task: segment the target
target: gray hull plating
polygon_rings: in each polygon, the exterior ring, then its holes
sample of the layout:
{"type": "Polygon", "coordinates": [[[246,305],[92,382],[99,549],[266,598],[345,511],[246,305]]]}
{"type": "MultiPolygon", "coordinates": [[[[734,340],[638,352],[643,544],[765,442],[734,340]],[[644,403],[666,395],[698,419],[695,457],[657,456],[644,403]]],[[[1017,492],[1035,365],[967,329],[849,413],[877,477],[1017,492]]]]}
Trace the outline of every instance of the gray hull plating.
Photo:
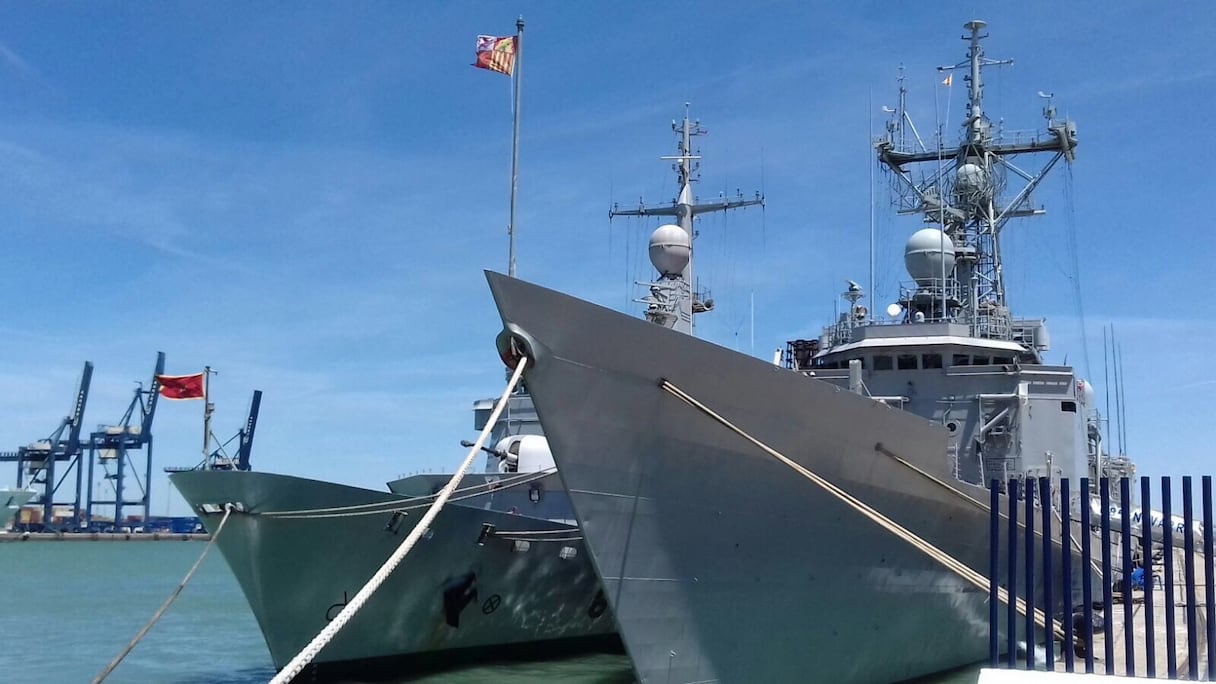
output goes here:
{"type": "MultiPolygon", "coordinates": [[[[495,524],[498,533],[523,530],[573,530],[558,522],[482,509],[478,498],[447,505],[432,525],[430,531],[365,607],[316,658],[321,665],[414,657],[432,667],[459,661],[463,652],[510,657],[510,650],[542,642],[559,651],[566,644],[593,647],[612,641],[615,629],[610,612],[590,609],[600,589],[581,542],[533,543],[522,551],[515,542],[492,535],[478,543],[484,523],[495,524]],[[444,589],[467,581],[471,572],[476,578],[468,587],[477,594],[458,611],[458,627],[450,624],[444,600],[444,589]],[[560,557],[564,546],[576,549],[574,557],[560,557]]],[[[235,575],[257,619],[276,667],[281,667],[333,618],[409,533],[424,511],[416,508],[395,525],[391,514],[299,519],[265,516],[256,513],[408,500],[394,494],[293,477],[253,472],[197,471],[173,475],[174,484],[192,506],[238,502],[255,515],[233,514],[216,543],[235,575]]],[[[213,531],[222,514],[200,514],[208,529],[213,531]]]]}
{"type": "Polygon", "coordinates": [[[526,342],[535,361],[525,378],[639,679],[645,682],[891,682],[980,661],[987,655],[987,595],[820,490],[809,481],[657,386],[664,377],[750,433],[986,575],[988,513],[958,493],[986,502],[987,492],[956,480],[946,467],[948,432],[937,424],[837,387],[552,291],[490,272],[490,286],[507,329],[526,342]],[[888,450],[951,485],[953,492],[881,453],[888,450]]]}

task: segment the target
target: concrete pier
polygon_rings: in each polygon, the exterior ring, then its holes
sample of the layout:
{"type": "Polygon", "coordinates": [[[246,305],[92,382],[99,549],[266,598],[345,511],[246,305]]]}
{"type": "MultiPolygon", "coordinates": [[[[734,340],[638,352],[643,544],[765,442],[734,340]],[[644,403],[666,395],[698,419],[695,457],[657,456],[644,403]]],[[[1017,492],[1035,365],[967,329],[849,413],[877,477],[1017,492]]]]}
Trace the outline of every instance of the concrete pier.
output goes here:
{"type": "Polygon", "coordinates": [[[141,533],[103,533],[97,532],[87,533],[44,532],[34,533],[9,532],[0,534],[0,543],[13,542],[77,542],[82,541],[115,542],[127,541],[138,542],[163,541],[209,541],[210,535],[206,533],[175,533],[163,532],[141,533]]]}

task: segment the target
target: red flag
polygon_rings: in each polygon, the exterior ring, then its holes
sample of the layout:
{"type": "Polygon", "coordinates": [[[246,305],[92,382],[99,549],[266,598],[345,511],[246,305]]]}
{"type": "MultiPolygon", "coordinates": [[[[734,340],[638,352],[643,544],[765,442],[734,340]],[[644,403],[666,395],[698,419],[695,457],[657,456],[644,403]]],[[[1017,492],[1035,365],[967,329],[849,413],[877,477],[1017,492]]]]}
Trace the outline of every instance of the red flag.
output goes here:
{"type": "Polygon", "coordinates": [[[156,379],[160,385],[159,390],[162,397],[173,400],[201,399],[205,397],[205,381],[204,372],[192,375],[177,376],[165,375],[157,375],[156,379]]]}
{"type": "Polygon", "coordinates": [[[478,35],[476,42],[476,59],[474,66],[511,76],[513,72],[516,54],[516,37],[499,37],[484,35],[478,35]]]}

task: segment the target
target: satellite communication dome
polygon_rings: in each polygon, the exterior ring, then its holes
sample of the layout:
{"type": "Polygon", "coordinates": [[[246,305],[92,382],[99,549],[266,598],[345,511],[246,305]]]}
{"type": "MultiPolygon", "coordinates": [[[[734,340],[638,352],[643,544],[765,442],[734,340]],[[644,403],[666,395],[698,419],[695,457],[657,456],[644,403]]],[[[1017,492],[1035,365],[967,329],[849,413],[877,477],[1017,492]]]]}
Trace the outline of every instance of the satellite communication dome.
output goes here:
{"type": "Polygon", "coordinates": [[[913,234],[909,239],[905,248],[905,264],[908,272],[918,284],[925,285],[942,278],[943,270],[948,277],[951,273],[955,264],[954,246],[952,240],[939,229],[925,228],[913,234]]]}
{"type": "Polygon", "coordinates": [[[680,275],[690,260],[691,248],[691,238],[680,226],[672,224],[665,224],[656,229],[650,238],[649,245],[649,251],[650,259],[655,268],[664,276],[680,275]]]}
{"type": "Polygon", "coordinates": [[[956,178],[956,191],[960,194],[977,194],[986,195],[987,185],[987,174],[981,166],[971,163],[965,163],[958,167],[956,178]]]}

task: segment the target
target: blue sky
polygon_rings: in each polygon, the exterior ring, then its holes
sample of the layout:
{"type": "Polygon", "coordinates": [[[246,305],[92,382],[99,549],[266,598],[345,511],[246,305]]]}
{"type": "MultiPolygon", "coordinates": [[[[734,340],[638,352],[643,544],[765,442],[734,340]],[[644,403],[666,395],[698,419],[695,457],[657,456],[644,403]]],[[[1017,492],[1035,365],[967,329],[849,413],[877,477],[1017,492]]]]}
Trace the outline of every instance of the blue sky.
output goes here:
{"type": "MultiPolygon", "coordinates": [[[[500,392],[504,373],[492,346],[498,326],[481,270],[505,270],[510,131],[510,79],[470,67],[476,34],[511,34],[517,14],[526,18],[517,244],[519,276],[619,309],[637,311],[630,282],[649,277],[644,244],[656,221],[607,220],[610,203],[665,202],[674,195],[674,175],[658,157],[674,150],[669,126],[687,100],[707,130],[699,196],[764,189],[769,206],[702,220],[696,255],[700,283],[711,288],[719,308],[697,320],[699,335],[765,358],[788,339],[813,335],[830,318],[845,278],[869,282],[870,129],[881,130],[883,104],[894,104],[896,68],[906,66],[912,115],[922,130],[934,128],[935,108],[955,133],[965,89],[937,90],[937,67],[964,59],[963,22],[974,17],[989,21],[988,57],[1015,59],[1015,65],[987,71],[986,109],[1014,129],[1040,126],[1038,90],[1053,91],[1058,110],[1077,120],[1081,144],[1074,168],[1058,170],[1036,194],[1048,215],[1013,225],[1005,232],[1009,298],[1017,315],[1048,318],[1055,347],[1048,358],[1085,367],[1078,313],[1084,308],[1090,371],[1103,395],[1101,327],[1112,323],[1124,347],[1129,447],[1145,474],[1160,475],[1210,471],[1210,394],[1216,387],[1211,260],[1216,244],[1205,216],[1216,186],[1203,154],[1215,142],[1207,120],[1216,107],[1216,23],[1204,3],[850,3],[148,3],[9,3],[0,8],[0,221],[6,265],[0,276],[0,450],[45,437],[69,408],[83,361],[96,364],[85,427],[118,420],[137,380],[148,381],[157,351],[166,351],[170,374],[214,368],[215,432],[226,437],[238,429],[253,389],[266,392],[253,457],[255,468],[374,487],[407,472],[453,469],[472,435],[471,401],[500,392]],[[1083,307],[1076,306],[1069,233],[1075,230],[1083,307]]],[[[157,415],[154,512],[186,510],[158,470],[198,459],[200,403],[165,403],[157,415]]],[[[891,215],[878,178],[878,305],[893,299],[906,238],[920,225],[891,215]]],[[[12,466],[0,473],[0,485],[16,483],[12,466]]]]}

